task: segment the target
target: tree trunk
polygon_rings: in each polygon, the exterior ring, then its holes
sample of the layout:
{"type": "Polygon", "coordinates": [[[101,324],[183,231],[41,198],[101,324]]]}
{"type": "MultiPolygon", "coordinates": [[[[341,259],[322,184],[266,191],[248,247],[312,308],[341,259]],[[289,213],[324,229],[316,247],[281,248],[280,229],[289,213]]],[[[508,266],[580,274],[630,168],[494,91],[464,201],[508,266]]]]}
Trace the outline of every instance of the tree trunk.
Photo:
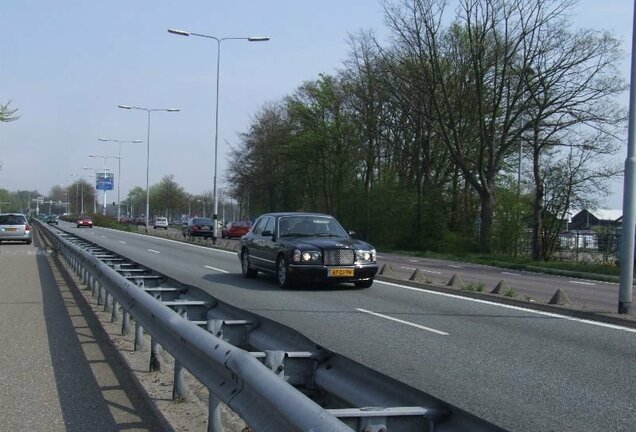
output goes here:
{"type": "Polygon", "coordinates": [[[479,251],[482,253],[491,253],[491,236],[493,220],[493,211],[495,203],[495,197],[493,193],[485,189],[484,189],[480,195],[481,199],[479,228],[479,251]]]}
{"type": "Polygon", "coordinates": [[[540,153],[536,145],[533,154],[533,165],[535,184],[535,191],[533,205],[532,241],[532,259],[535,261],[543,261],[543,222],[542,218],[543,212],[543,200],[544,192],[543,181],[541,176],[539,155],[540,153]]]}

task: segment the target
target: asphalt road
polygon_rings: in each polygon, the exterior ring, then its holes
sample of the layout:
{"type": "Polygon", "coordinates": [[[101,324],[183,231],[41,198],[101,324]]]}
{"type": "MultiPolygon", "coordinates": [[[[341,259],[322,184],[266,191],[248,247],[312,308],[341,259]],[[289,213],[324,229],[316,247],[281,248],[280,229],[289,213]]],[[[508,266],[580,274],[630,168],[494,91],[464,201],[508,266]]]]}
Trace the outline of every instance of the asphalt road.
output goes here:
{"type": "Polygon", "coordinates": [[[636,423],[636,330],[440,293],[393,283],[377,282],[369,289],[357,290],[347,286],[327,287],[308,287],[281,292],[272,277],[260,275],[255,281],[242,278],[237,254],[159,238],[103,229],[77,229],[71,226],[70,231],[187,284],[198,285],[220,300],[288,325],[321,345],[420,389],[512,431],[571,431],[594,430],[633,431],[636,423]]]}

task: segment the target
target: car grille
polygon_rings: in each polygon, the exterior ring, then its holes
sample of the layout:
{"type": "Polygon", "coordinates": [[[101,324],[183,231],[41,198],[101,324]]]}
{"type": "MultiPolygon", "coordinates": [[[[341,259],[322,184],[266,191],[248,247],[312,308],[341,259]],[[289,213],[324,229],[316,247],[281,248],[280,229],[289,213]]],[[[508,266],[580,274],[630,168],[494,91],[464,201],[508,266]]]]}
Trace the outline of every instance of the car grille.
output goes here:
{"type": "Polygon", "coordinates": [[[324,264],[329,266],[330,265],[354,265],[354,260],[355,254],[353,250],[349,249],[326,249],[324,252],[324,264]]]}

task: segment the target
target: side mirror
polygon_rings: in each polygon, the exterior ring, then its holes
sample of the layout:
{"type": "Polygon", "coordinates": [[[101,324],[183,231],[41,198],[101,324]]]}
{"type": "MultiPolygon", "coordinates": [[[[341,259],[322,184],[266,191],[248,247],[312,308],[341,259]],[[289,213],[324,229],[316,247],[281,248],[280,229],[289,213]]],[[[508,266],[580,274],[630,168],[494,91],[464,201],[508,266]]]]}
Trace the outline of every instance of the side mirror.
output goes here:
{"type": "Polygon", "coordinates": [[[357,238],[357,233],[354,231],[348,231],[349,236],[353,238],[357,238]]]}
{"type": "Polygon", "coordinates": [[[263,231],[261,235],[264,237],[272,237],[273,235],[272,231],[268,230],[264,230],[266,231],[263,231]]]}

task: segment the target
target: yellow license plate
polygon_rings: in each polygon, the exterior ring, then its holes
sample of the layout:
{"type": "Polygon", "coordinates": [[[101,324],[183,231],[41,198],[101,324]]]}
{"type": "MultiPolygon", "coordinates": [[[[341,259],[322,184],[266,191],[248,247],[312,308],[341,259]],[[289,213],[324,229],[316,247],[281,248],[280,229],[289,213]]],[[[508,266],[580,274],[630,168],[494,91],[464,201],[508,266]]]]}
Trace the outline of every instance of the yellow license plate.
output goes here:
{"type": "Polygon", "coordinates": [[[334,277],[353,277],[354,275],[354,269],[330,269],[329,272],[329,276],[334,277]]]}
{"type": "Polygon", "coordinates": [[[10,232],[17,232],[18,230],[18,228],[6,228],[5,231],[10,232]]]}

